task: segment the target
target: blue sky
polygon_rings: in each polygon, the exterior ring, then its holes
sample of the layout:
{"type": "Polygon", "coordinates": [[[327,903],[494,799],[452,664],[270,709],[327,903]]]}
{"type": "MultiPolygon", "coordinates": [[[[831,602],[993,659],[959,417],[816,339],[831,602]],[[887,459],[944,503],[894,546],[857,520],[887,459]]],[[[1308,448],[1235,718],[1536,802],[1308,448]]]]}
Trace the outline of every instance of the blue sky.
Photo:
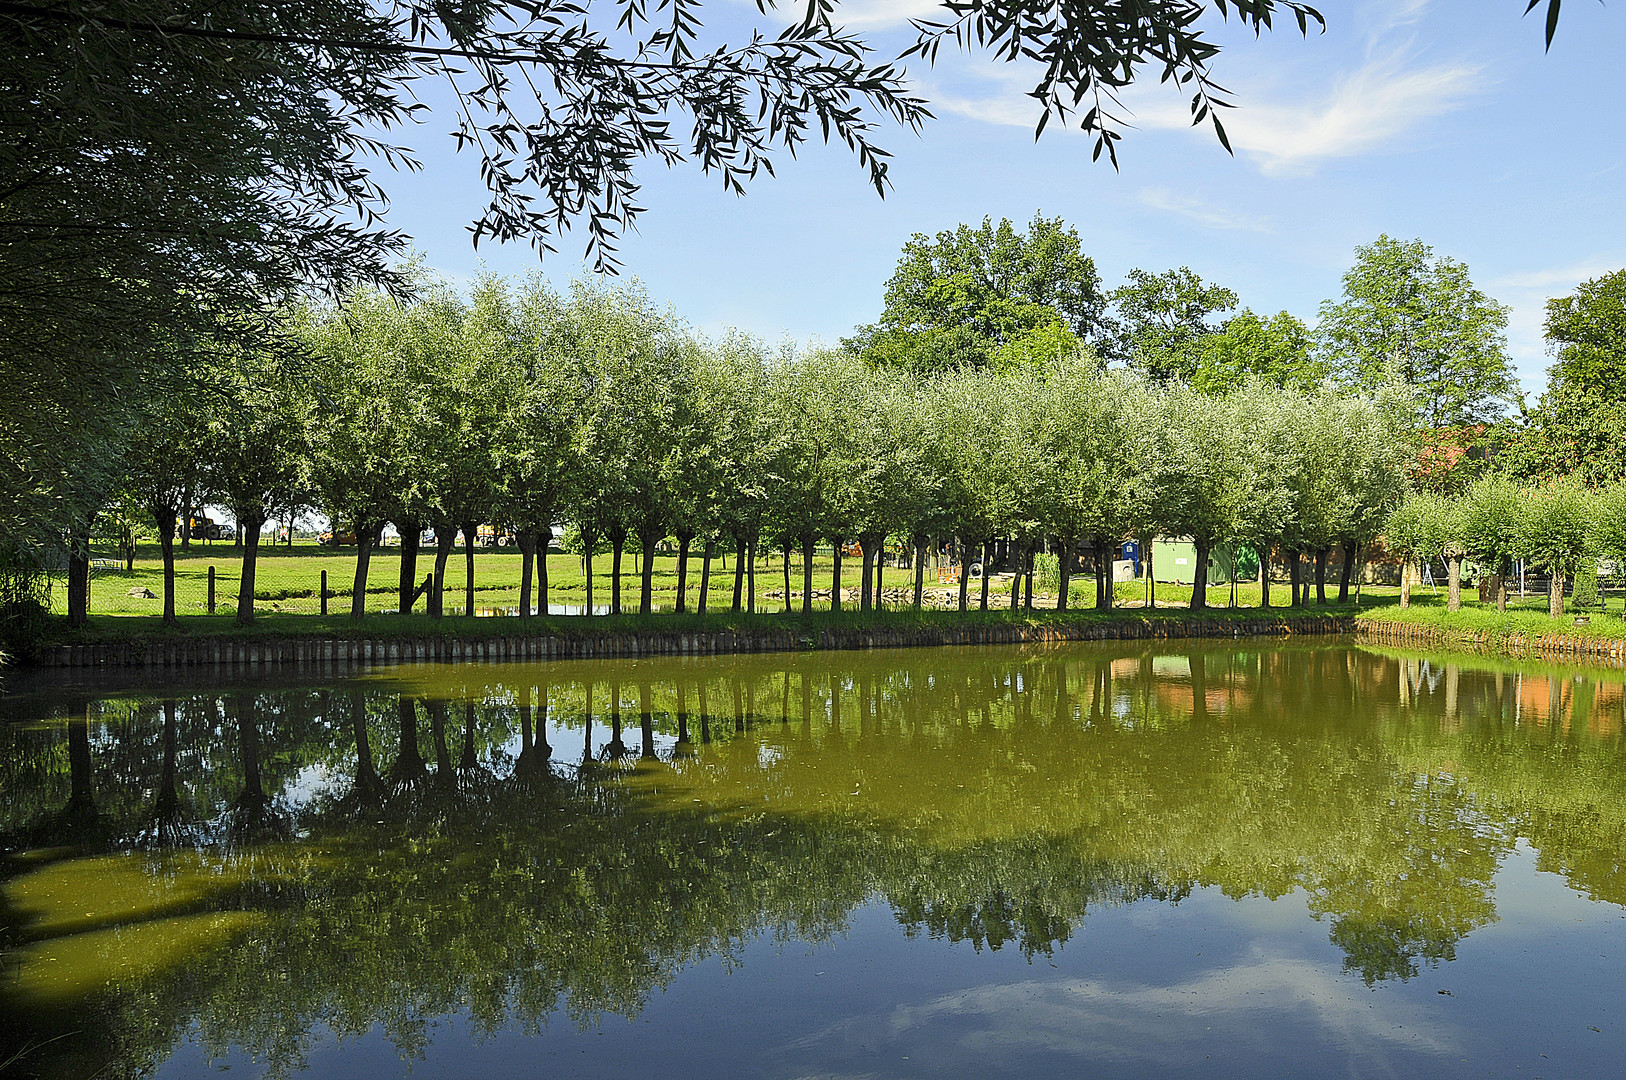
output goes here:
{"type": "MultiPolygon", "coordinates": [[[[1626,267],[1626,126],[1617,91],[1626,42],[1626,10],[1589,3],[1567,3],[1553,50],[1544,54],[1540,12],[1523,19],[1524,0],[1330,0],[1319,5],[1330,27],[1305,39],[1286,25],[1260,39],[1213,19],[1223,52],[1214,69],[1237,103],[1225,116],[1236,156],[1227,155],[1207,128],[1191,129],[1182,96],[1150,81],[1126,96],[1134,126],[1120,146],[1121,170],[1090,161],[1090,140],[1053,126],[1036,143],[1030,69],[944,51],[935,69],[913,64],[910,77],[939,117],[918,136],[894,128],[877,140],[894,155],[894,190],[879,200],[854,159],[841,150],[816,145],[737,198],[692,167],[643,170],[645,216],[621,246],[625,268],[702,332],[737,326],[771,340],[833,341],[878,315],[885,282],[906,239],[990,216],[1026,223],[1037,210],[1073,224],[1109,287],[1135,267],[1156,271],[1183,265],[1234,290],[1256,312],[1288,310],[1312,323],[1320,302],[1337,294],[1356,247],[1383,234],[1422,241],[1468,265],[1478,286],[1512,309],[1508,349],[1528,392],[1539,392],[1548,360],[1541,337],[1542,302],[1597,274],[1626,267]]],[[[389,223],[411,235],[431,266],[456,279],[487,269],[517,275],[538,267],[560,285],[581,274],[582,234],[568,234],[545,261],[523,245],[471,247],[466,226],[483,202],[475,159],[451,150],[449,112],[438,110],[422,127],[396,136],[418,149],[425,171],[384,178],[393,200],[389,223]]],[[[910,40],[903,18],[933,11],[931,0],[848,0],[839,19],[894,53],[910,40]]],[[[734,30],[755,6],[724,0],[706,9],[719,32],[734,30]]]]}

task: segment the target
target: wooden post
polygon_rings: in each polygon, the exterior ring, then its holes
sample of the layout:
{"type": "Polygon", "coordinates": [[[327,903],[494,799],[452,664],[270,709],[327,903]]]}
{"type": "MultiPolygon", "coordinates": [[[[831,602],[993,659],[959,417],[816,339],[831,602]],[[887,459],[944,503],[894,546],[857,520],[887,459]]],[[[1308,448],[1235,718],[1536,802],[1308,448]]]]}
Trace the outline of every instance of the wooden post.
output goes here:
{"type": "Polygon", "coordinates": [[[328,613],[328,571],[324,568],[320,573],[320,614],[325,617],[328,613]]]}
{"type": "Polygon", "coordinates": [[[216,609],[216,569],[214,565],[209,565],[208,570],[207,608],[210,615],[214,614],[216,609]]]}

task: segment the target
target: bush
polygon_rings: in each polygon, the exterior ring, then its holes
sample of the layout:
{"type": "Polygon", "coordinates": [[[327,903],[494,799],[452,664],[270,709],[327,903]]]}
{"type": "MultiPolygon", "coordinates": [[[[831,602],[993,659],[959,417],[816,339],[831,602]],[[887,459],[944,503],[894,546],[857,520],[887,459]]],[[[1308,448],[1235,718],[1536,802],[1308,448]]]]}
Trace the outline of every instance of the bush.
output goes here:
{"type": "Polygon", "coordinates": [[[13,656],[27,653],[44,635],[49,625],[51,605],[51,578],[43,562],[31,553],[18,547],[0,551],[0,649],[13,656]]]}
{"type": "Polygon", "coordinates": [[[1597,559],[1583,559],[1577,566],[1573,589],[1572,604],[1576,610],[1599,610],[1601,606],[1597,559]]]}

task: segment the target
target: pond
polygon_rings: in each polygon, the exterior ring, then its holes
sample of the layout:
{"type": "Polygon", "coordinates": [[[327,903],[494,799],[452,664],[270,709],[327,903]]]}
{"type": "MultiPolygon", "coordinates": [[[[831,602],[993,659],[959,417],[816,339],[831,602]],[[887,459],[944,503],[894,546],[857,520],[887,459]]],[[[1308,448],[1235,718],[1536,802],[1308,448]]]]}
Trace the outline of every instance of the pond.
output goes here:
{"type": "Polygon", "coordinates": [[[1017,1077],[1614,1075],[1626,1053],[1619,985],[1626,968],[1626,771],[1621,672],[1327,644],[1163,643],[1043,648],[968,648],[640,661],[376,668],[349,675],[175,676],[171,684],[15,682],[0,703],[0,927],[0,1071],[24,1077],[316,1076],[1017,1077]]]}

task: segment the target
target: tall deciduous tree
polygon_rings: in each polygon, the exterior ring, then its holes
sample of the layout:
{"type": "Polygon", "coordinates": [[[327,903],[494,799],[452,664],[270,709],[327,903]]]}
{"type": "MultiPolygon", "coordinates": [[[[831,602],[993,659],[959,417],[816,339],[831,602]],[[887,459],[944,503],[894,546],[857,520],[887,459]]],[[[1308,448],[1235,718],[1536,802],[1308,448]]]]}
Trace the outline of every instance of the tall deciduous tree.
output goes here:
{"type": "Polygon", "coordinates": [[[1158,382],[1189,382],[1199,369],[1204,341],[1219,329],[1212,317],[1235,307],[1239,299],[1231,289],[1207,283],[1187,267],[1155,274],[1139,269],[1129,271],[1128,282],[1111,293],[1115,310],[1108,353],[1158,382]]]}
{"type": "Polygon", "coordinates": [[[1517,384],[1506,349],[1508,310],[1475,287],[1464,263],[1439,255],[1420,240],[1405,242],[1382,235],[1373,244],[1357,247],[1355,263],[1343,278],[1343,297],[1322,303],[1317,334],[1320,357],[1347,384],[1374,388],[1397,377],[1417,388],[1418,422],[1430,428],[1457,428],[1498,419],[1516,395],[1517,384]]]}
{"type": "Polygon", "coordinates": [[[1548,386],[1530,419],[1528,428],[1507,451],[1526,474],[1548,478],[1577,474],[1596,484],[1626,479],[1626,269],[1583,282],[1572,295],[1548,300],[1544,333],[1556,360],[1548,371],[1548,386]]]}
{"type": "Polygon", "coordinates": [[[1266,319],[1245,308],[1216,331],[1197,340],[1197,366],[1192,378],[1193,385],[1204,392],[1215,393],[1236,388],[1249,379],[1260,379],[1272,385],[1308,391],[1329,375],[1326,366],[1311,356],[1312,338],[1309,328],[1298,318],[1283,310],[1266,319]]]}
{"type": "Polygon", "coordinates": [[[1077,232],[1062,221],[1037,214],[1023,233],[1004,218],[996,225],[986,217],[979,227],[963,225],[930,238],[918,233],[906,243],[894,274],[886,284],[884,313],[875,325],[864,327],[846,344],[872,364],[922,371],[992,363],[1018,363],[1028,358],[1054,359],[1058,352],[1072,353],[1099,334],[1106,304],[1093,260],[1083,253],[1077,232]]]}

